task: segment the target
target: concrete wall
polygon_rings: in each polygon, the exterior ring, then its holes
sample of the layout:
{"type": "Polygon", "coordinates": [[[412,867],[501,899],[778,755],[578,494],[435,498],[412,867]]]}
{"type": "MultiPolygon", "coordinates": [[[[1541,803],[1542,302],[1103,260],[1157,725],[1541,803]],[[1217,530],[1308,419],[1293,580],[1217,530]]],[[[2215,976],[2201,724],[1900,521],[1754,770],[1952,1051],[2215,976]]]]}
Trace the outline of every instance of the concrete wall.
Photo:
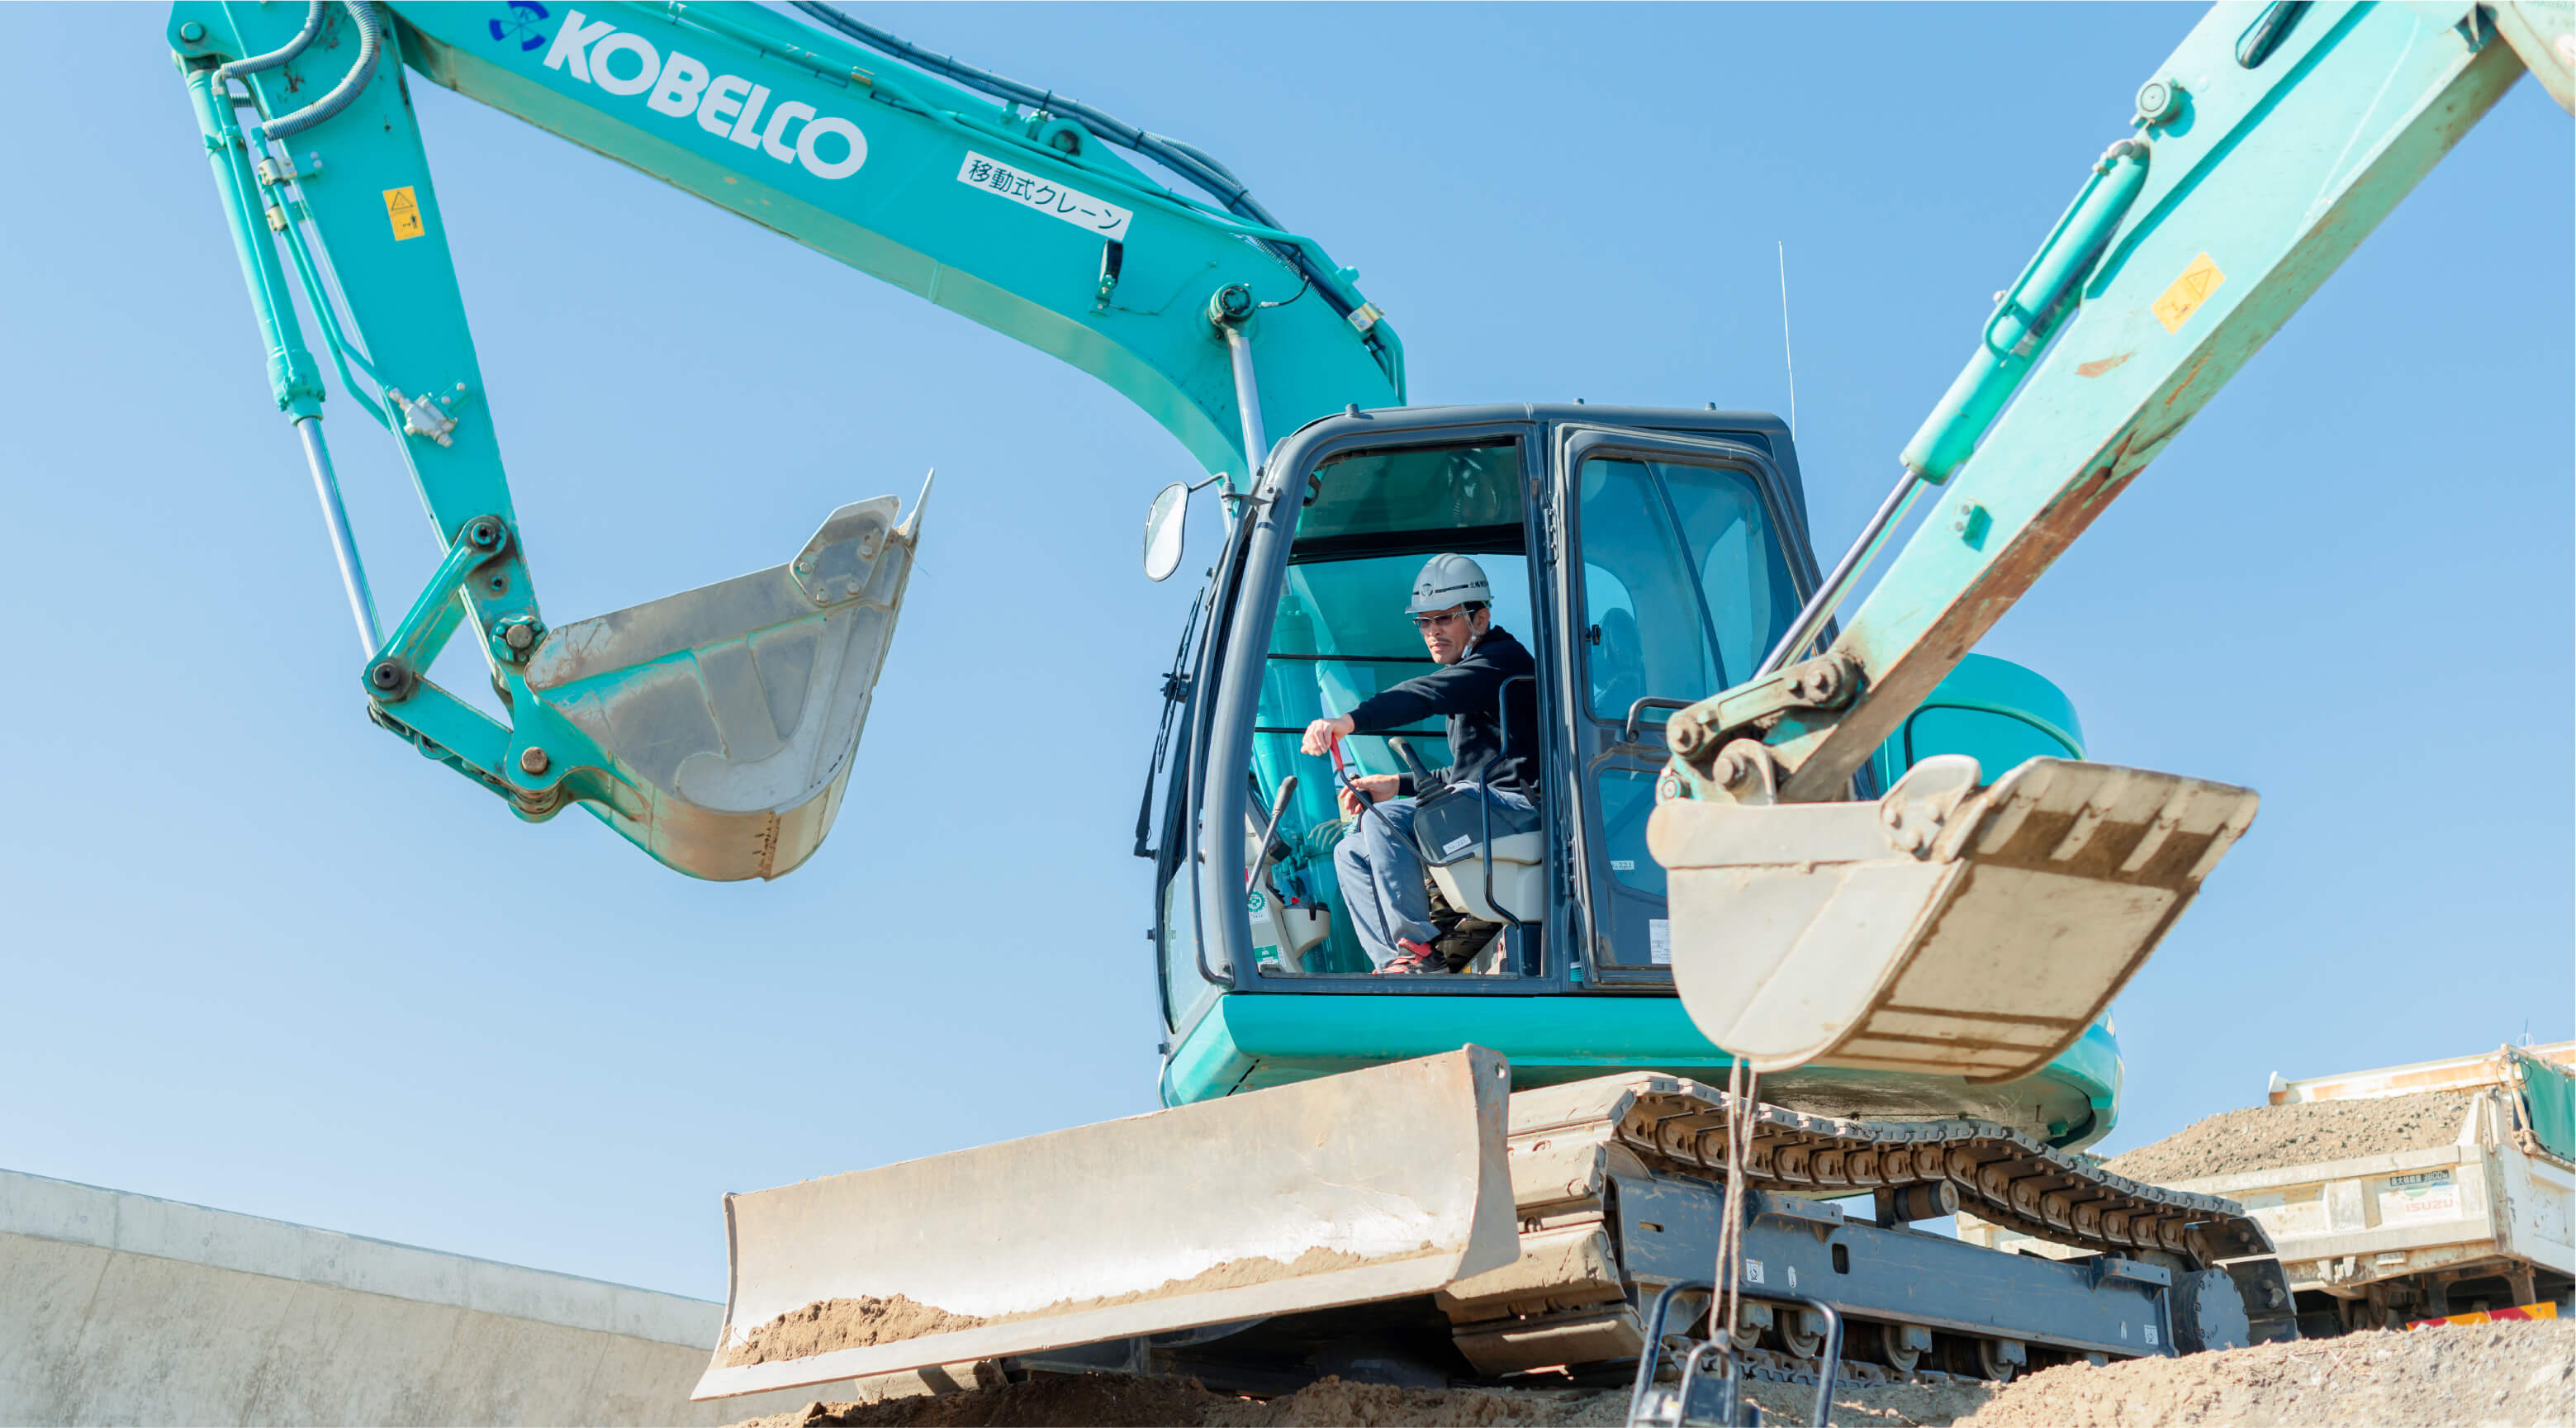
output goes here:
{"type": "Polygon", "coordinates": [[[815,1400],[870,1397],[849,1383],[699,1404],[687,1400],[723,1321],[719,1304],[0,1170],[0,1424],[721,1424],[815,1400]]]}

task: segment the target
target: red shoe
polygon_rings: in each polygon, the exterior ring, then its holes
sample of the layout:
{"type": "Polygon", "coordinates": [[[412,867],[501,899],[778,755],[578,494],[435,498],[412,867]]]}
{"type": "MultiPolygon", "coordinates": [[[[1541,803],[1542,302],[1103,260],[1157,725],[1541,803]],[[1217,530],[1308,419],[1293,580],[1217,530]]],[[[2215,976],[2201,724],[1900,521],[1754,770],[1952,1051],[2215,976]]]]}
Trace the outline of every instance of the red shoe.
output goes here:
{"type": "Polygon", "coordinates": [[[1447,971],[1446,959],[1431,946],[1405,939],[1397,939],[1399,956],[1387,965],[1377,970],[1378,975],[1398,975],[1443,973],[1447,971]]]}

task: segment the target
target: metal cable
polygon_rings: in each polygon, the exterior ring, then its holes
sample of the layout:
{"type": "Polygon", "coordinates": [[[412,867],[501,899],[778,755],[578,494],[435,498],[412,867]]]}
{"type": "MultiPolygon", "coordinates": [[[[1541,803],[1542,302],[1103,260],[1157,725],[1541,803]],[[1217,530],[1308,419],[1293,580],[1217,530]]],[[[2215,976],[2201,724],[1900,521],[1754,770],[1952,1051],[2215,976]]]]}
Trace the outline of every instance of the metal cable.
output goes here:
{"type": "Polygon", "coordinates": [[[1712,1342],[1735,1334],[1741,1321],[1744,1199],[1749,1161],[1757,1118],[1752,1111],[1760,1077],[1740,1058],[1734,1058],[1729,1073],[1729,1104],[1726,1130],[1727,1150],[1718,1261],[1714,1278],[1718,1288],[1710,1307],[1709,1338],[1712,1342]]]}

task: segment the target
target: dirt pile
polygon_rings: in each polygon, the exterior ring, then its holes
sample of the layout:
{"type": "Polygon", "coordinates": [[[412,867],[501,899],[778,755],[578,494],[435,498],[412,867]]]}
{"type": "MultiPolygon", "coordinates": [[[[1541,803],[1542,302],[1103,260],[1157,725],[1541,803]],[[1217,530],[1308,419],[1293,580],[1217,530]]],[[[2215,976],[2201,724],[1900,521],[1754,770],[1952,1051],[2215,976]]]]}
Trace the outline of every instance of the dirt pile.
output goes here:
{"type": "Polygon", "coordinates": [[[2404,1096],[2257,1107],[2212,1115],[2165,1139],[2108,1160],[2107,1169],[2133,1179],[2157,1184],[2445,1146],[2457,1140],[2474,1092],[2431,1092],[2404,1096]]]}
{"type": "MultiPolygon", "coordinates": [[[[2576,1428],[2576,1321],[2538,1321],[2367,1333],[2196,1356],[2050,1369],[2000,1390],[1973,1384],[1850,1388],[1836,1393],[1835,1423],[1889,1428],[2132,1428],[2166,1424],[2218,1428],[2340,1428],[2356,1424],[2410,1425],[2414,1428],[2576,1428]]],[[[1628,1395],[1621,1389],[1423,1390],[1326,1380],[1267,1403],[1217,1394],[1191,1384],[1096,1376],[1037,1379],[976,1392],[866,1404],[814,1404],[799,1412],[753,1420],[737,1428],[942,1428],[1192,1425],[1196,1428],[1395,1428],[1606,1428],[1624,1422],[1628,1395]]],[[[1812,1403],[1812,1389],[1762,1383],[1751,1394],[1770,1422],[1804,1423],[1812,1403]]]]}
{"type": "MultiPolygon", "coordinates": [[[[947,1397],[902,1399],[870,1404],[811,1404],[803,1411],[748,1421],[737,1428],[985,1428],[985,1424],[1033,1428],[1141,1428],[1145,1425],[1188,1425],[1195,1428],[1612,1428],[1625,1422],[1629,1399],[1626,1389],[1410,1389],[1326,1379],[1287,1396],[1265,1402],[1211,1393],[1193,1384],[1097,1377],[1041,1379],[947,1397]]],[[[1836,1423],[1902,1428],[1950,1424],[1984,1403],[1994,1391],[1982,1385],[1902,1385],[1841,1389],[1836,1396],[1836,1423]]],[[[1813,1388],[1757,1383],[1749,1394],[1771,1422],[1805,1423],[1813,1405],[1813,1388]]]]}
{"type": "Polygon", "coordinates": [[[2470,1428],[2474,1425],[2567,1425],[2576,1422],[2576,1321],[2537,1321],[2375,1332],[2164,1360],[2132,1360],[2097,1369],[2079,1365],[2047,1370],[2011,1387],[1958,1428],[2127,1428],[2151,1424],[2227,1425],[2231,1428],[2340,1428],[2361,1424],[2470,1428]]]}

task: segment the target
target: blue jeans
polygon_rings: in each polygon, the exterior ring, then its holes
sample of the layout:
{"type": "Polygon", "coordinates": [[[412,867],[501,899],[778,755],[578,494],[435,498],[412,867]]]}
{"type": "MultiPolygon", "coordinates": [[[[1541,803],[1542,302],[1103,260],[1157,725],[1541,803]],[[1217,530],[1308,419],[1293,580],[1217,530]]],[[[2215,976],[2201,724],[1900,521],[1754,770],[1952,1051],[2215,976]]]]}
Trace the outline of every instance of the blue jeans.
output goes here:
{"type": "MultiPolygon", "coordinates": [[[[1425,863],[1412,837],[1416,801],[1402,797],[1375,804],[1342,839],[1335,852],[1341,909],[1353,934],[1376,967],[1383,968],[1398,956],[1397,938],[1428,944],[1439,932],[1430,920],[1425,863]]],[[[1468,783],[1451,787],[1475,792],[1496,806],[1526,813],[1533,807],[1524,795],[1468,783]]]]}

